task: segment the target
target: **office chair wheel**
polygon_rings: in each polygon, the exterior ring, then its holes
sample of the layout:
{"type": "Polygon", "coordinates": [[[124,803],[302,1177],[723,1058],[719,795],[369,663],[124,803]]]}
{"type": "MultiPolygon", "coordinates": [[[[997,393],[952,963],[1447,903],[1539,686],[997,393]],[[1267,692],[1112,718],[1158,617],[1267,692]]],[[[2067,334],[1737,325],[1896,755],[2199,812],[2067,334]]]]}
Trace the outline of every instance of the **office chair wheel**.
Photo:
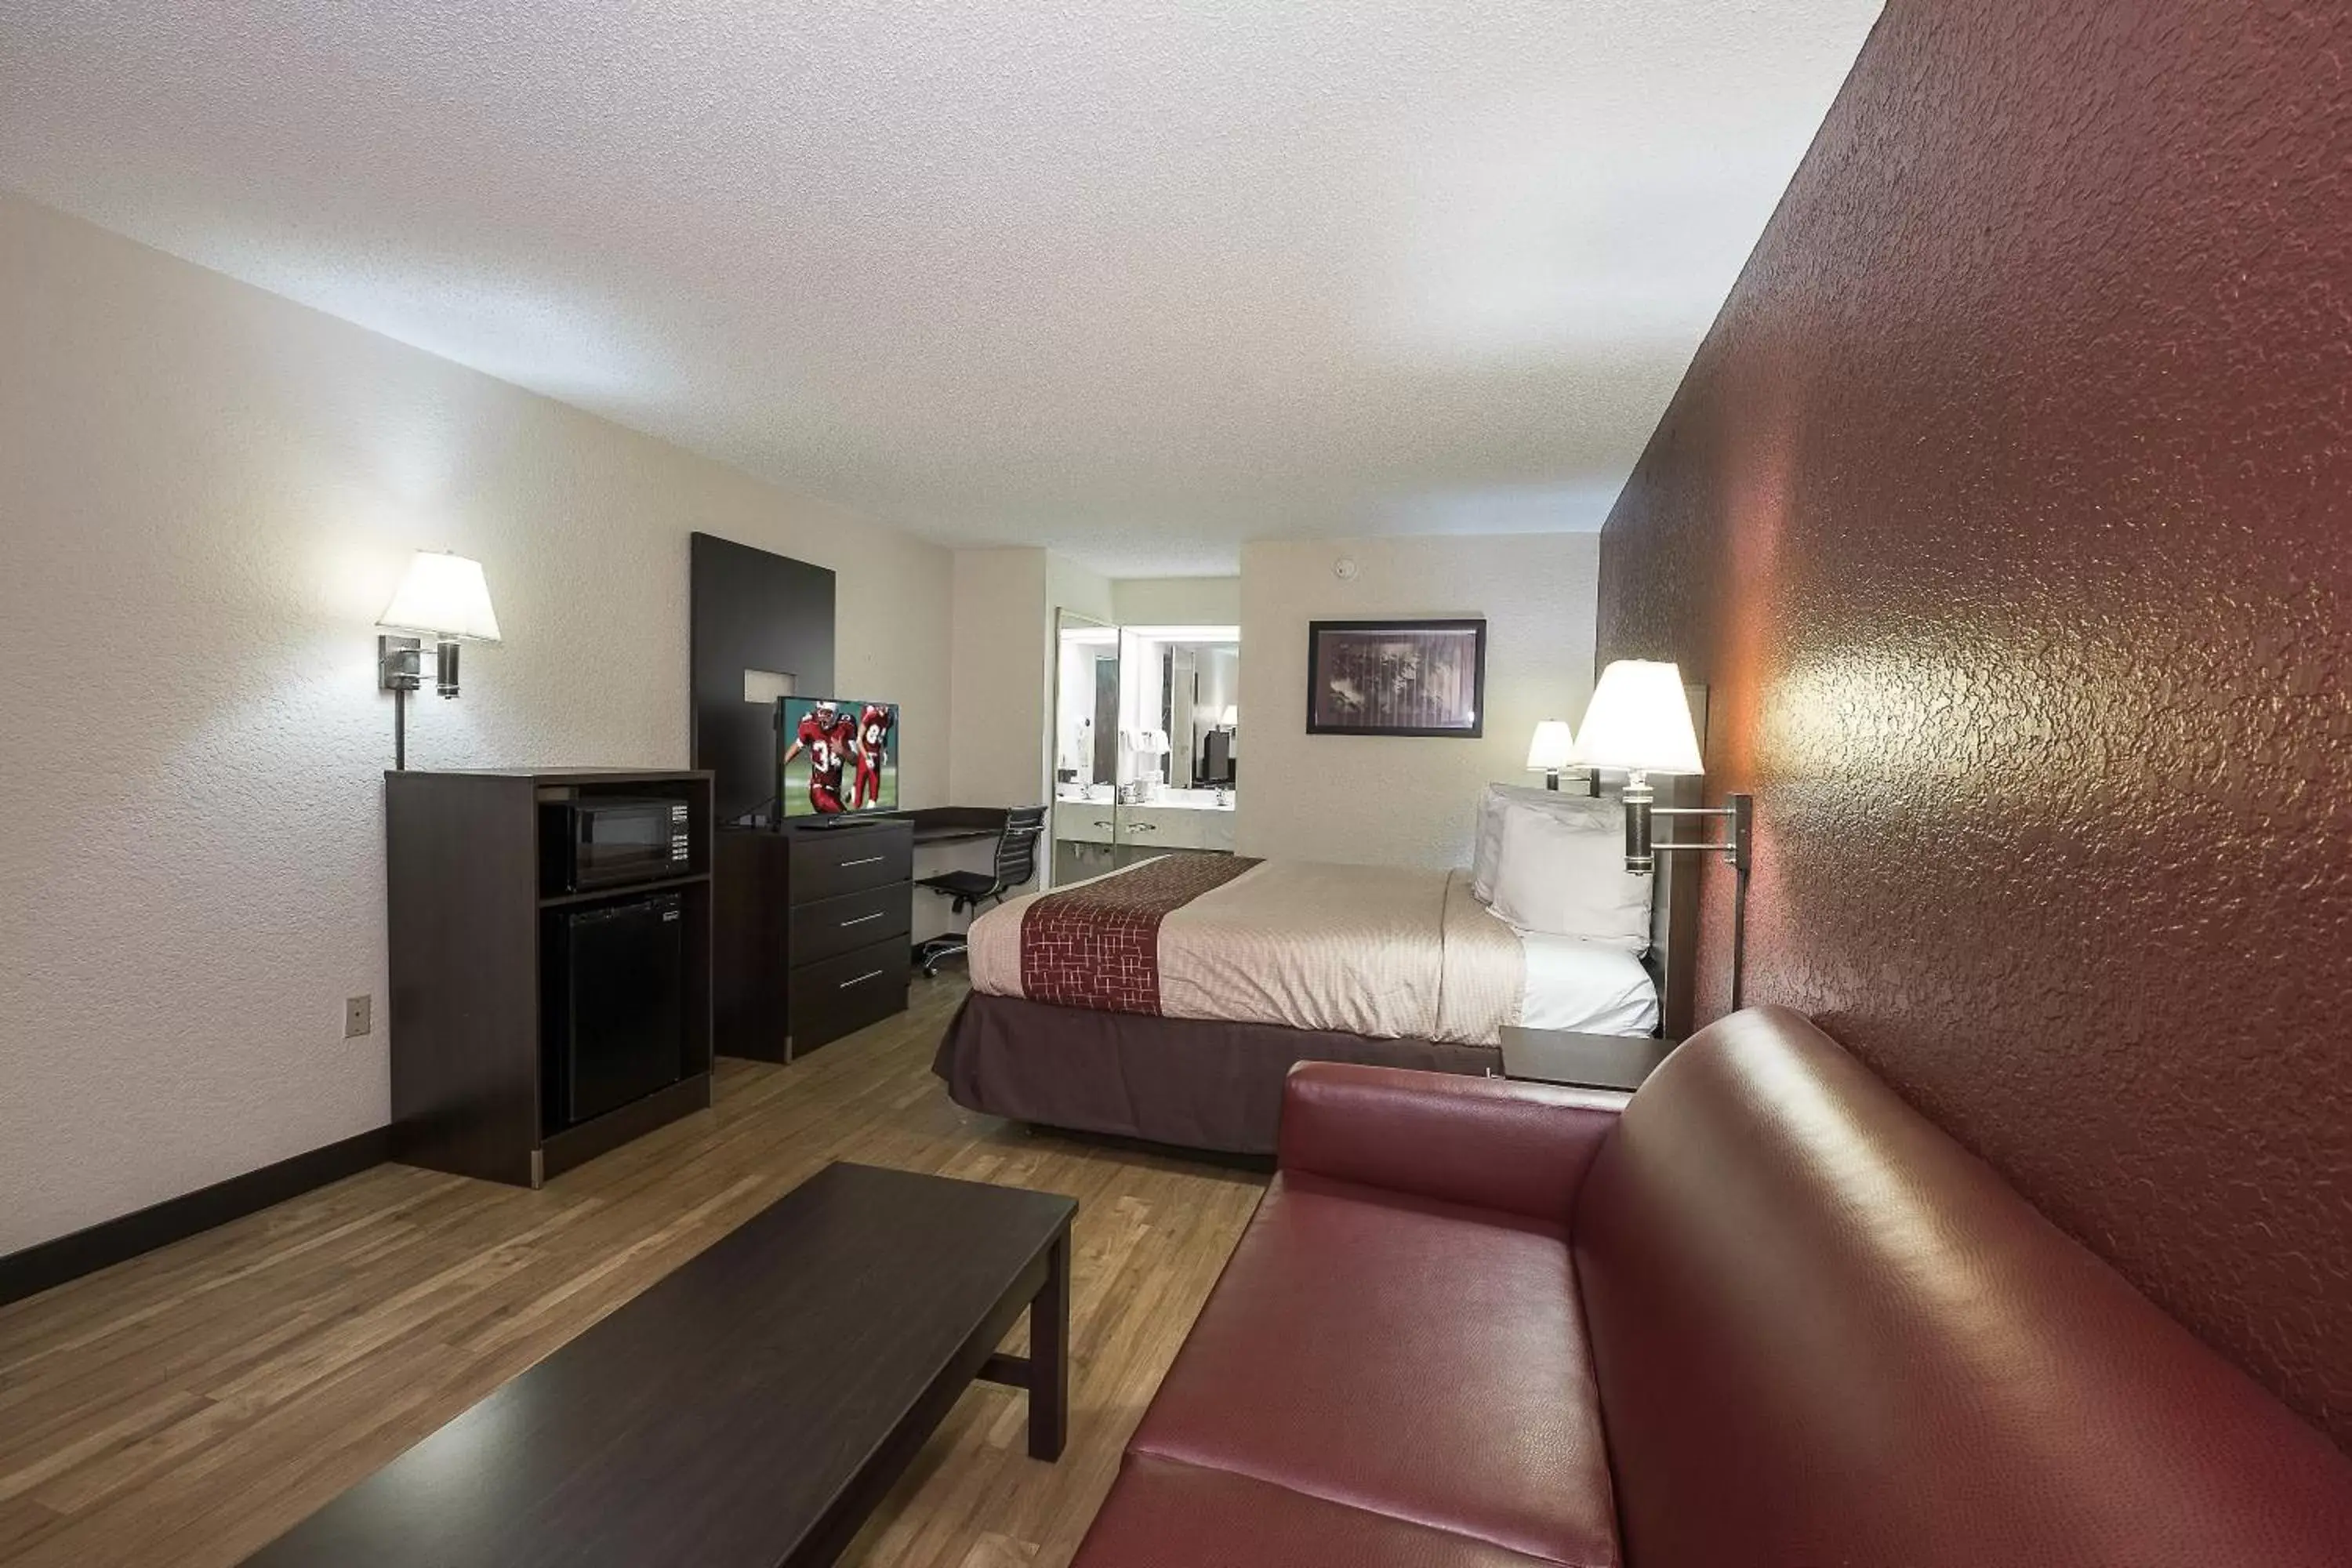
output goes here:
{"type": "Polygon", "coordinates": [[[926,978],[936,978],[940,964],[956,954],[968,952],[968,943],[961,938],[934,938],[925,942],[917,949],[916,961],[926,978]]]}

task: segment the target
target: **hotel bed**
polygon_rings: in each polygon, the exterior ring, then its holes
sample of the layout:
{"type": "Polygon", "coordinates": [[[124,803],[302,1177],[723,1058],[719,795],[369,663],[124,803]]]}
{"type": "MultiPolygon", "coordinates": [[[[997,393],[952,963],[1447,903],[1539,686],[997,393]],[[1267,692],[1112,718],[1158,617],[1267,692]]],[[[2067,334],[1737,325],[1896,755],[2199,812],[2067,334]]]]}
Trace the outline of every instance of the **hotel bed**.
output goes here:
{"type": "Polygon", "coordinates": [[[1471,872],[1181,855],[1153,859],[1082,884],[1013,900],[975,920],[971,931],[971,993],[940,1045],[934,1067],[959,1104],[1020,1121],[1207,1150],[1262,1155],[1273,1152],[1283,1077],[1298,1059],[1336,1059],[1478,1074],[1499,1068],[1499,1031],[1509,1025],[1633,1035],[1655,1033],[1661,1015],[1657,975],[1630,946],[1515,931],[1474,894],[1471,872]]]}

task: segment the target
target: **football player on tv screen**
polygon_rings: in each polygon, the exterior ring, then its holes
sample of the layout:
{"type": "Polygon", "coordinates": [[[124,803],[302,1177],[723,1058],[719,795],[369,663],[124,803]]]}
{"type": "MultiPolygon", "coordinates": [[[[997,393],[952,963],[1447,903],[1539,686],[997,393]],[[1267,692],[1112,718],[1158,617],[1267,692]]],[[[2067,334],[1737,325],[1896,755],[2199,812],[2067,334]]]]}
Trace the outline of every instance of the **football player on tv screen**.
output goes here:
{"type": "Polygon", "coordinates": [[[887,706],[868,704],[864,707],[856,729],[856,763],[850,805],[852,810],[862,810],[880,804],[882,770],[887,757],[892,715],[887,706]]]}
{"type": "Polygon", "coordinates": [[[844,772],[857,734],[857,725],[840,711],[830,700],[818,702],[800,721],[793,742],[782,758],[786,767],[804,751],[810,759],[808,791],[812,808],[820,815],[836,815],[845,812],[842,786],[844,772]]]}

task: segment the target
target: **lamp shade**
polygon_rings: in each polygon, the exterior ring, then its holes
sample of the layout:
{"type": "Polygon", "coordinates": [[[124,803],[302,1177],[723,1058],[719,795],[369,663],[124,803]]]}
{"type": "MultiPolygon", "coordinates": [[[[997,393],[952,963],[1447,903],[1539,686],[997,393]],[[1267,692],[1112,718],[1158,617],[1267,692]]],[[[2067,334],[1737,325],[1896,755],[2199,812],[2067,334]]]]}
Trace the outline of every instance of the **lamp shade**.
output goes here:
{"type": "Polygon", "coordinates": [[[383,629],[419,634],[440,640],[498,643],[501,638],[480,563],[451,553],[420,551],[415,555],[403,580],[378,623],[383,629]]]}
{"type": "Polygon", "coordinates": [[[1619,660],[1606,666],[1590,702],[1577,742],[1578,760],[1591,767],[1670,773],[1701,773],[1704,767],[1678,667],[1669,662],[1619,660]]]}
{"type": "Polygon", "coordinates": [[[1536,728],[1528,750],[1526,766],[1528,771],[1552,773],[1574,765],[1576,756],[1571,728],[1566,721],[1546,720],[1539,722],[1536,728]]]}

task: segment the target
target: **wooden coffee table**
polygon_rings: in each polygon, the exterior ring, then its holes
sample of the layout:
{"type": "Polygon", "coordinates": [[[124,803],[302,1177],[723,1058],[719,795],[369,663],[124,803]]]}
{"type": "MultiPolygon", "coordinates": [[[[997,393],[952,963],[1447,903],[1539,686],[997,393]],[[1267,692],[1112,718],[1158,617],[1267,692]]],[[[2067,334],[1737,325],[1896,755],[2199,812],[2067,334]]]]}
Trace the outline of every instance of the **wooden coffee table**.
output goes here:
{"type": "Polygon", "coordinates": [[[839,1163],[830,1166],[247,1560],[268,1565],[602,1568],[774,1568],[832,1563],[971,1381],[985,1378],[1027,1390],[1030,1454],[1050,1461],[1061,1454],[1067,1427],[1070,1226],[1077,1205],[1066,1196],[839,1163]],[[995,1352],[1024,1310],[1030,1312],[1030,1353],[1024,1359],[995,1352]]]}

